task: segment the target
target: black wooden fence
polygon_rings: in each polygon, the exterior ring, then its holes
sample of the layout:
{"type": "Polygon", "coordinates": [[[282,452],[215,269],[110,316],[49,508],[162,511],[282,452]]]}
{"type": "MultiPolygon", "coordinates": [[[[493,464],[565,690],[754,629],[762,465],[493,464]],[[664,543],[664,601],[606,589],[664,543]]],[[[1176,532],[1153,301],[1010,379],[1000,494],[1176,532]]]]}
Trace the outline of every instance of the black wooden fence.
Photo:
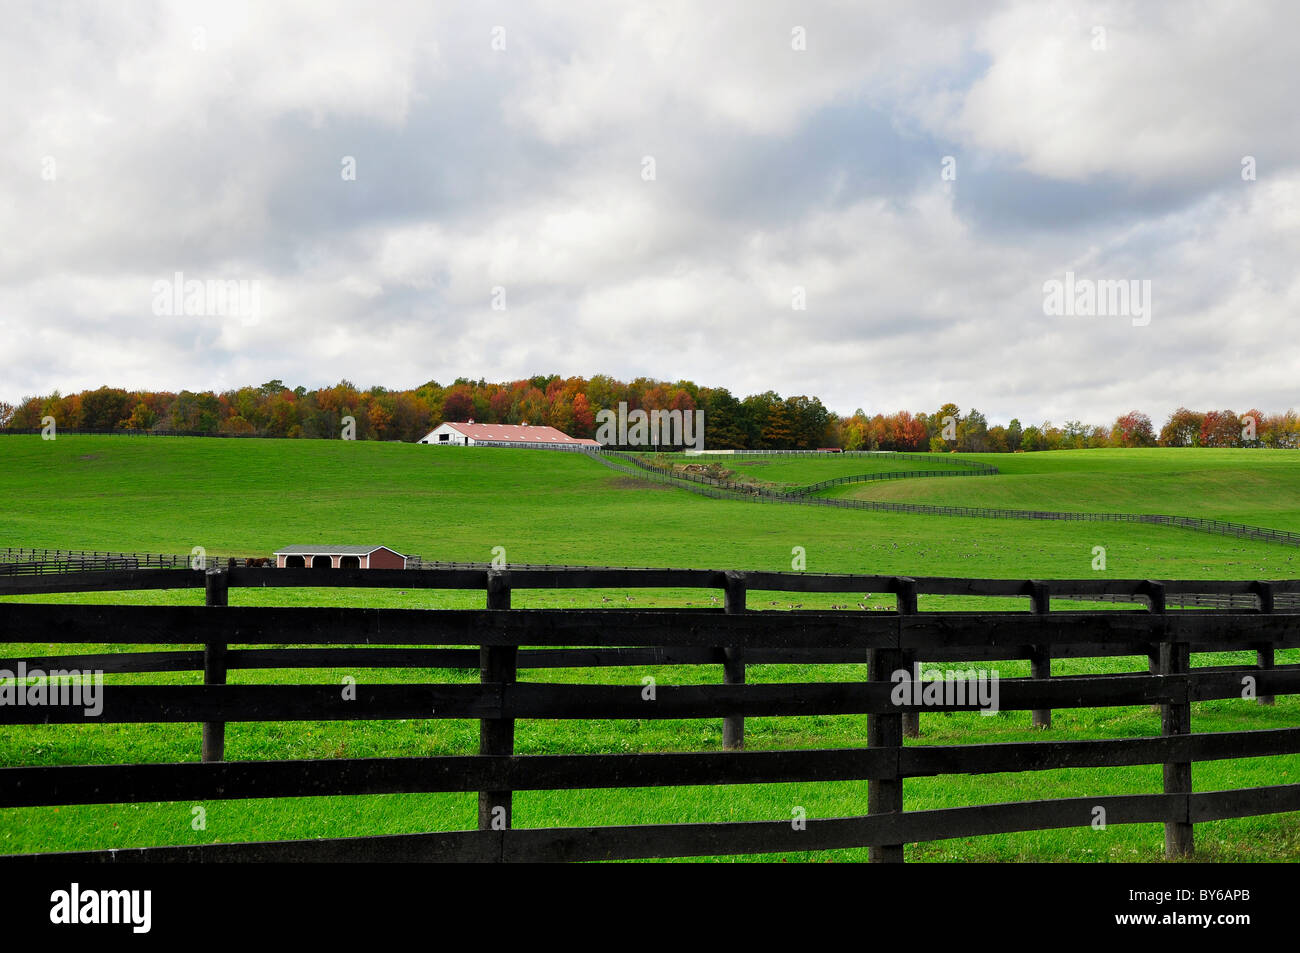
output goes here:
{"type": "Polygon", "coordinates": [[[100,570],[170,569],[191,569],[191,557],[182,555],[7,547],[0,550],[0,575],[27,575],[56,574],[100,570]]]}
{"type": "Polygon", "coordinates": [[[867,846],[874,860],[900,861],[905,843],[1091,825],[1102,807],[1108,824],[1164,823],[1168,857],[1190,855],[1195,822],[1300,810],[1300,783],[1194,793],[1191,766],[1198,761],[1300,753],[1300,727],[1192,734],[1192,702],[1255,696],[1262,703],[1300,691],[1300,665],[1275,663],[1275,650],[1300,647],[1300,613],[1278,611],[1278,596],[1300,594],[1300,580],[1269,582],[942,579],[693,570],[530,569],[318,570],[233,569],[206,572],[94,572],[0,580],[0,593],[204,587],[207,605],[170,607],[0,603],[0,643],[203,645],[203,649],[0,659],[0,668],[56,666],[112,672],[203,670],[204,685],[108,685],[97,718],[76,707],[0,707],[0,724],[204,722],[203,763],[0,768],[0,807],[417,792],[480,792],[478,831],[8,856],[6,863],[54,858],[88,860],[580,860],[742,854],[867,846]],[[532,829],[511,826],[513,791],[792,782],[863,781],[869,786],[866,816],[771,821],[532,829]],[[1155,737],[905,747],[906,721],[924,711],[973,710],[977,701],[933,707],[893,702],[894,677],[917,661],[964,662],[1029,658],[1032,676],[999,680],[1001,710],[1030,710],[1046,726],[1052,709],[1160,705],[1162,733],[1155,737]],[[224,763],[222,741],[227,722],[465,718],[480,720],[480,755],[224,763]],[[905,812],[904,782],[911,777],[1163,763],[1162,791],[905,812]],[[724,719],[726,751],[670,754],[516,755],[513,726],[518,719],[724,719]],[[485,610],[229,607],[229,586],[301,586],[475,589],[486,592],[485,610]],[[361,684],[350,701],[332,685],[228,685],[229,669],[340,667],[479,668],[480,684],[361,684]],[[726,602],[717,609],[511,610],[513,589],[695,588],[721,590],[726,602]],[[865,746],[831,750],[743,751],[745,717],[867,714],[865,746]],[[521,669],[645,665],[722,665],[724,684],[660,686],[649,701],[640,686],[521,682],[521,669]],[[753,591],[894,594],[893,612],[752,611],[745,598],[753,591]],[[746,684],[747,665],[794,661],[862,664],[870,671],[865,682],[746,684]],[[1145,655],[1149,670],[1121,675],[1051,677],[1051,659],[1145,655]],[[1032,611],[920,612],[918,595],[1025,597],[1032,611]],[[1254,597],[1254,610],[1168,611],[1169,597],[1188,592],[1254,597]],[[1143,600],[1148,610],[1052,611],[1051,599],[1104,595],[1143,600]],[[1256,665],[1192,668],[1193,652],[1255,651],[1256,665]]]}

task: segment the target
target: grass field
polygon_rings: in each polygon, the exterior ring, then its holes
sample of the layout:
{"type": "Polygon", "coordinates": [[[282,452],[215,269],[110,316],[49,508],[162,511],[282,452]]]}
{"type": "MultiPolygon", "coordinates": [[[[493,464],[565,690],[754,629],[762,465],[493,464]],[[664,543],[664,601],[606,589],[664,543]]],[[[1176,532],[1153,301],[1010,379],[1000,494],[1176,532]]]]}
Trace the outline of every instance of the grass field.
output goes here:
{"type": "MultiPolygon", "coordinates": [[[[1293,548],[1162,527],[929,517],[711,499],[615,473],[578,455],[525,450],[449,449],[379,443],[102,437],[0,437],[0,545],[185,553],[198,544],[213,552],[264,554],[289,543],[378,543],[431,559],[488,561],[497,545],[515,562],[789,570],[792,546],[806,548],[808,571],[1013,577],[1293,578],[1300,556],[1293,548]],[[1105,573],[1090,569],[1096,544],[1108,550],[1105,573]]],[[[1209,516],[1281,528],[1300,528],[1300,456],[1260,451],[1081,451],[978,458],[1002,468],[1002,476],[875,483],[846,488],[872,499],[894,498],[983,505],[1209,516]]],[[[206,831],[193,831],[191,803],[0,810],[0,852],[449,830],[475,826],[473,795],[391,796],[210,802],[206,831]]],[[[516,794],[516,826],[789,818],[795,805],[815,817],[864,813],[866,784],[833,783],[516,794]]],[[[476,721],[235,724],[227,729],[227,758],[242,759],[473,753],[478,745],[476,721]]],[[[198,725],[9,728],[0,735],[0,765],[198,760],[198,725]]],[[[909,780],[906,789],[908,810],[1073,795],[1159,791],[1160,766],[909,780]]],[[[1163,846],[1159,824],[997,836],[908,847],[908,860],[1158,860],[1163,846]]],[[[714,750],[721,748],[721,721],[521,721],[515,747],[522,753],[714,750]]],[[[1300,814],[1197,825],[1198,859],[1281,860],[1300,858],[1300,814]]],[[[231,604],[482,607],[482,593],[314,590],[232,590],[231,604]]],[[[749,719],[748,748],[837,747],[863,744],[865,717],[749,719]]],[[[923,717],[923,745],[1041,739],[1025,712],[923,717]]],[[[1158,734],[1158,715],[1143,707],[1056,712],[1053,738],[1100,738],[1158,734]]],[[[667,592],[516,592],[515,606],[711,605],[716,593],[683,590],[667,592]]],[[[1286,696],[1271,709],[1240,702],[1198,703],[1192,719],[1197,732],[1295,726],[1300,704],[1286,696]]],[[[1197,764],[1196,790],[1286,782],[1300,776],[1300,756],[1197,764]]],[[[236,671],[231,682],[297,682],[476,680],[477,671],[236,671]]],[[[721,681],[720,670],[677,667],[523,672],[524,679],[636,684],[648,673],[662,684],[721,681]]],[[[861,458],[737,462],[760,480],[802,486],[861,468],[861,458]]],[[[861,680],[866,666],[752,666],[751,682],[861,680]]],[[[47,596],[50,601],[197,603],[200,592],[47,596]]],[[[1145,658],[1057,662],[1053,674],[1145,669],[1145,658]]],[[[116,682],[193,683],[196,673],[109,677],[116,682]]],[[[752,608],[787,609],[790,596],[753,593],[752,608]]],[[[968,608],[993,602],[930,598],[922,609],[968,608]]],[[[788,859],[863,859],[866,851],[832,851],[788,859]]],[[[805,608],[826,607],[844,597],[799,597],[805,608]]],[[[996,665],[1004,676],[1028,674],[1024,662],[996,665]]],[[[13,648],[15,655],[53,651],[41,644],[13,648]]],[[[1195,665],[1252,660],[1197,656],[1195,665]]]]}
{"type": "Polygon", "coordinates": [[[993,464],[1002,472],[990,479],[893,481],[833,487],[825,493],[840,497],[959,506],[1157,514],[1210,518],[1291,531],[1300,531],[1300,454],[1281,451],[1135,449],[1129,450],[1102,449],[1055,453],[971,455],[971,459],[993,464]]]}
{"type": "Polygon", "coordinates": [[[813,458],[756,455],[750,456],[689,457],[646,454],[646,459],[660,466],[700,464],[719,466],[724,472],[721,478],[737,483],[749,483],[784,491],[842,477],[917,471],[955,473],[967,477],[975,471],[942,457],[918,454],[903,456],[828,456],[813,458]]]}

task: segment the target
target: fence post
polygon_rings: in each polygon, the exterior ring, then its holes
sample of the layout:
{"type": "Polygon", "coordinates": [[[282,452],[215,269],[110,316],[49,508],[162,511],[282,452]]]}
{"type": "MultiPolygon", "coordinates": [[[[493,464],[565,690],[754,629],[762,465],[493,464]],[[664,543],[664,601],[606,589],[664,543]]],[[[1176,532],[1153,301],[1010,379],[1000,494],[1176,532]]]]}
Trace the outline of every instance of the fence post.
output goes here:
{"type": "MultiPolygon", "coordinates": [[[[1141,588],[1141,592],[1145,593],[1149,601],[1148,612],[1162,614],[1166,613],[1166,599],[1163,585],[1148,580],[1141,588]]],[[[1155,642],[1148,645],[1148,670],[1150,674],[1157,675],[1162,674],[1160,644],[1155,642]]],[[[1158,713],[1163,713],[1163,705],[1151,705],[1151,711],[1158,713]]]]}
{"type": "MultiPolygon", "coordinates": [[[[1191,711],[1189,685],[1186,677],[1190,671],[1190,648],[1187,642],[1172,642],[1167,626],[1161,619],[1158,648],[1158,673],[1166,678],[1166,687],[1170,676],[1185,676],[1179,681],[1180,693],[1176,701],[1161,705],[1161,734],[1165,737],[1191,734],[1191,711]]],[[[1192,856],[1194,845],[1193,825],[1188,819],[1165,822],[1165,855],[1167,859],[1182,859],[1192,856]]],[[[1163,767],[1163,793],[1184,796],[1182,816],[1189,817],[1189,796],[1192,792],[1191,762],[1166,762],[1163,767]]],[[[1151,604],[1151,612],[1163,617],[1166,613],[1166,598],[1163,584],[1148,581],[1147,586],[1151,604]]]]}
{"type": "MultiPolygon", "coordinates": [[[[724,610],[726,614],[740,614],[746,610],[747,583],[743,573],[728,571],[725,576],[724,610]]],[[[743,647],[731,646],[723,648],[724,660],[724,685],[743,685],[746,681],[746,666],[743,647]]],[[[745,718],[743,714],[725,715],[723,727],[723,746],[725,750],[743,750],[744,740],[745,718]]]]}
{"type": "MultiPolygon", "coordinates": [[[[896,607],[899,615],[910,615],[918,612],[918,601],[915,581],[909,578],[899,579],[899,586],[896,596],[896,607]]],[[[919,711],[902,713],[902,737],[907,738],[920,738],[920,715],[919,711]]],[[[911,674],[914,670],[914,666],[918,660],[914,651],[900,650],[900,668],[911,674]]]]}
{"type": "MultiPolygon", "coordinates": [[[[1274,612],[1275,605],[1274,594],[1271,584],[1264,582],[1259,582],[1255,587],[1259,602],[1259,609],[1261,613],[1270,614],[1274,612]]],[[[1275,657],[1273,644],[1261,645],[1257,650],[1257,666],[1261,671],[1272,670],[1275,666],[1275,657]]],[[[1262,693],[1257,696],[1258,704],[1262,705],[1271,706],[1275,704],[1275,695],[1262,693]]]]}
{"type": "MultiPolygon", "coordinates": [[[[901,815],[903,811],[903,781],[897,774],[898,761],[896,758],[894,776],[890,778],[868,780],[868,815],[891,814],[901,815]]],[[[867,741],[869,748],[893,748],[898,755],[903,745],[903,717],[901,713],[868,714],[867,741]]],[[[869,650],[868,663],[868,678],[871,683],[892,686],[892,674],[902,667],[903,654],[897,645],[893,648],[877,648],[869,650]]],[[[902,843],[869,847],[868,862],[887,863],[902,863],[904,859],[904,848],[902,843]]],[[[898,592],[902,591],[911,580],[899,579],[898,592]]],[[[905,616],[900,615],[898,631],[900,638],[905,616]]]]}
{"type": "MultiPolygon", "coordinates": [[[[1032,679],[1050,679],[1052,654],[1050,643],[1045,642],[1036,644],[1030,647],[1030,673],[1032,679]]],[[[1034,580],[1031,584],[1031,594],[1032,610],[1035,614],[1046,616],[1050,614],[1050,589],[1049,584],[1034,580]]],[[[1034,709],[1031,713],[1031,723],[1033,727],[1047,729],[1051,727],[1052,709],[1034,709]]]]}
{"type": "MultiPolygon", "coordinates": [[[[517,646],[482,646],[480,650],[480,683],[501,683],[503,687],[516,681],[517,673],[517,646]]],[[[506,830],[512,825],[512,791],[483,791],[479,793],[478,812],[478,830],[506,830]]],[[[513,756],[514,732],[514,718],[484,718],[480,722],[480,755],[513,756]]],[[[502,571],[489,571],[487,577],[487,608],[491,610],[503,610],[511,608],[511,592],[507,573],[502,571]]]]}
{"type": "MultiPolygon", "coordinates": [[[[227,680],[227,644],[223,642],[211,642],[204,645],[204,685],[225,685],[227,680]]],[[[224,760],[225,721],[213,721],[204,723],[202,727],[201,760],[205,762],[219,762],[224,760]]],[[[228,575],[219,569],[210,569],[205,574],[205,606],[210,607],[228,607],[228,575]]]]}

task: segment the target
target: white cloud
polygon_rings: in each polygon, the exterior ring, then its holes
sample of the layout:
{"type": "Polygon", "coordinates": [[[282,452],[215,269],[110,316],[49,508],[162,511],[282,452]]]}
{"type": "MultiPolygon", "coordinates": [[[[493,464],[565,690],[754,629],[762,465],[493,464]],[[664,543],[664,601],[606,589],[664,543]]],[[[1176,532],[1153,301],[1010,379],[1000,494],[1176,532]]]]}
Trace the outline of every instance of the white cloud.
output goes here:
{"type": "Polygon", "coordinates": [[[411,2],[366,10],[312,4],[97,7],[59,18],[36,6],[14,16],[0,42],[11,82],[0,93],[0,232],[20,239],[0,244],[0,398],[102,385],[192,389],[278,378],[315,387],[341,378],[396,387],[461,376],[507,378],[545,372],[686,378],[739,391],[817,394],[838,411],[934,407],[950,398],[996,418],[1105,420],[1136,406],[1158,418],[1179,403],[1282,408],[1295,403],[1300,191],[1289,79],[1297,47],[1290,6],[951,2],[863,11],[858,4],[430,5],[411,2]],[[1155,299],[1151,326],[1045,318],[1041,284],[1069,269],[1099,278],[1150,279],[1155,299]],[[258,324],[156,317],[149,310],[151,283],[173,275],[263,281],[266,313],[258,324]],[[958,155],[958,181],[939,180],[942,155],[958,155]],[[1259,182],[1240,180],[1243,154],[1258,157],[1259,182]],[[358,155],[358,180],[340,179],[341,155],[358,155]],[[642,155],[657,155],[657,181],[641,180],[642,155]],[[1041,204],[1042,223],[1029,225],[1017,204],[1041,204]],[[807,311],[791,311],[792,286],[806,288],[807,311]],[[790,49],[792,27],[806,28],[807,51],[790,49]],[[508,311],[491,310],[493,287],[506,288],[508,311]],[[1092,50],[1093,26],[1106,26],[1106,50],[1092,50]],[[490,48],[493,26],[506,28],[506,50],[490,48]],[[56,180],[41,179],[44,156],[57,158],[56,180]]]}
{"type": "Polygon", "coordinates": [[[1300,158],[1300,143],[1283,117],[1293,110],[1294,43],[1288,40],[1300,25],[1300,9],[1288,2],[1179,4],[1129,3],[1020,3],[989,18],[980,28],[976,47],[990,60],[987,70],[957,99],[941,129],[978,148],[997,151],[1017,159],[1027,172],[1074,182],[1105,175],[1148,186],[1182,180],[1226,182],[1239,175],[1242,155],[1266,156],[1275,169],[1294,166],[1300,158]]]}

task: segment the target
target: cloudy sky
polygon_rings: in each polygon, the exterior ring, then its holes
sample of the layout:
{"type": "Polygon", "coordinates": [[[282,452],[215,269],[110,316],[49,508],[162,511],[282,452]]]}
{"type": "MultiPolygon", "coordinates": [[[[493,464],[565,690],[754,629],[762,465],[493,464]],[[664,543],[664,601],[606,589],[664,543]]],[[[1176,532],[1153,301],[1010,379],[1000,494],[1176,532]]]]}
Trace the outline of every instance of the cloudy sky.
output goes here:
{"type": "Polygon", "coordinates": [[[422,2],[5,3],[0,49],[0,399],[105,385],[144,389],[225,388],[277,379],[313,387],[339,381],[399,388],[464,376],[494,380],[548,373],[687,379],[744,393],[818,394],[834,411],[932,409],[948,399],[997,419],[1106,422],[1134,407],[1161,421],[1173,407],[1300,408],[1300,132],[1295,100],[1300,8],[1290,0],[1239,2],[552,3],[422,2]],[[1070,273],[1082,282],[1123,281],[1150,288],[1149,314],[1045,314],[1045,285],[1070,273]],[[245,282],[246,300],[168,314],[176,273],[191,282],[245,282]]]}

